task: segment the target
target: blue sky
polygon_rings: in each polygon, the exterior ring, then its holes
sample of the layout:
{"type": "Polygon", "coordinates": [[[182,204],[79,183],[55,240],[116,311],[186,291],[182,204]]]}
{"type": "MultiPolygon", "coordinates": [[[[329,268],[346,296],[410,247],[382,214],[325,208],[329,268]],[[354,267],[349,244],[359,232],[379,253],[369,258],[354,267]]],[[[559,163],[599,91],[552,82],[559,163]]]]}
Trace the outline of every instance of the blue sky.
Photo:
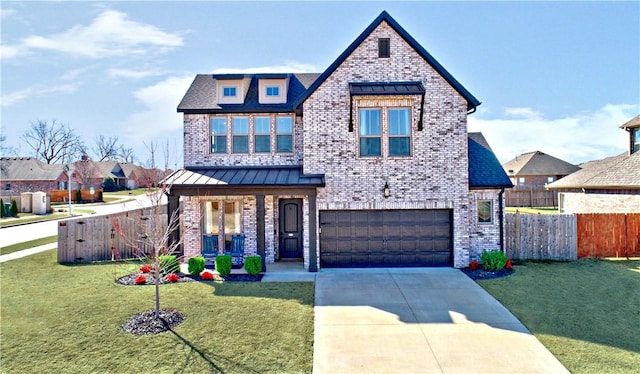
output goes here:
{"type": "Polygon", "coordinates": [[[196,73],[253,72],[321,72],[385,9],[460,82],[483,103],[469,118],[469,131],[482,131],[502,163],[521,153],[538,150],[575,163],[623,153],[628,139],[619,126],[640,112],[640,2],[232,2],[35,2],[1,1],[1,128],[7,144],[26,156],[31,151],[21,144],[20,137],[34,120],[55,120],[71,126],[91,148],[97,135],[118,136],[123,145],[134,148],[138,160],[146,164],[150,155],[143,142],[169,143],[172,167],[181,166],[182,121],[175,109],[196,73]]]}

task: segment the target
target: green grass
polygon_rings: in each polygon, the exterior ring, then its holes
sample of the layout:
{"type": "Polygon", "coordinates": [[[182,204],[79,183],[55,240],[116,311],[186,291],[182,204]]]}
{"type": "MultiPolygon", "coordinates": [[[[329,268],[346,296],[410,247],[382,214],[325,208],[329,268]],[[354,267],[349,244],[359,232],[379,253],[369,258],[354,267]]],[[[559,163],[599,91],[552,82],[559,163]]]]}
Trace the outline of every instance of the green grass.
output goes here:
{"type": "Polygon", "coordinates": [[[527,262],[521,266],[515,266],[515,273],[504,278],[477,282],[502,303],[573,373],[640,373],[640,261],[621,261],[581,260],[576,262],[556,263],[527,262]]]}
{"type": "Polygon", "coordinates": [[[18,218],[2,218],[0,221],[0,227],[9,227],[21,224],[28,223],[33,223],[37,222],[63,218],[68,217],[68,213],[57,213],[42,215],[36,215],[30,214],[20,213],[18,218]]]}
{"type": "Polygon", "coordinates": [[[136,265],[99,265],[65,266],[55,263],[55,250],[46,252],[0,264],[2,292],[0,342],[2,372],[44,372],[67,373],[90,372],[136,373],[143,372],[166,373],[310,373],[312,369],[313,341],[313,283],[226,283],[198,282],[163,285],[161,289],[161,308],[177,308],[186,316],[185,321],[172,332],[149,336],[137,337],[122,331],[119,326],[135,314],[153,309],[154,286],[121,286],[114,282],[115,277],[136,270],[136,265]]]}
{"type": "Polygon", "coordinates": [[[57,235],[47,237],[38,239],[37,239],[2,247],[0,247],[0,255],[3,255],[43,245],[57,242],[57,235]]]}
{"type": "Polygon", "coordinates": [[[559,214],[558,208],[552,207],[539,207],[535,208],[531,207],[506,207],[505,210],[506,213],[516,213],[516,212],[528,214],[559,214]]]}
{"type": "Polygon", "coordinates": [[[138,188],[140,189],[130,190],[126,190],[114,192],[104,192],[103,194],[103,198],[105,198],[109,196],[131,196],[129,195],[136,196],[145,194],[150,191],[149,190],[145,188],[138,188]]]}

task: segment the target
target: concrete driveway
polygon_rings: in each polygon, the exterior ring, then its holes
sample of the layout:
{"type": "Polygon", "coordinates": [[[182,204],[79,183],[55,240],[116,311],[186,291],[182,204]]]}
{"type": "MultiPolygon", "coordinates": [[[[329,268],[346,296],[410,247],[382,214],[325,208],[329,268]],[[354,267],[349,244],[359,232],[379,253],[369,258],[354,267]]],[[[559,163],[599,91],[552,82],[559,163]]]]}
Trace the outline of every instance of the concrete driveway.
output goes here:
{"type": "Polygon", "coordinates": [[[555,357],[501,304],[459,270],[448,268],[422,268],[418,269],[358,269],[322,270],[315,276],[315,294],[314,373],[493,373],[569,373],[555,357]]]}

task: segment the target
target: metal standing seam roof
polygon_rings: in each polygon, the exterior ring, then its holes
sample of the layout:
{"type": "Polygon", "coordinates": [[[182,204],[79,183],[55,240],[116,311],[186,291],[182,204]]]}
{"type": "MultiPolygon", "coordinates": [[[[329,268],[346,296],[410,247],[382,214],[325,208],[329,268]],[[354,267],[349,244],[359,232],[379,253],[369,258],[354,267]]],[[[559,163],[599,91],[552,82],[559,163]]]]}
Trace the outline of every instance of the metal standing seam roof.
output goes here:
{"type": "Polygon", "coordinates": [[[165,179],[163,183],[174,186],[196,186],[209,187],[220,186],[227,187],[250,186],[266,186],[309,187],[321,187],[325,185],[324,179],[324,175],[307,175],[303,174],[302,167],[291,167],[287,166],[277,167],[265,166],[267,167],[215,167],[189,168],[176,171],[165,179]]]}
{"type": "Polygon", "coordinates": [[[367,96],[374,95],[420,95],[425,93],[425,90],[421,82],[353,82],[349,84],[350,95],[354,96],[367,95],[367,96]]]}

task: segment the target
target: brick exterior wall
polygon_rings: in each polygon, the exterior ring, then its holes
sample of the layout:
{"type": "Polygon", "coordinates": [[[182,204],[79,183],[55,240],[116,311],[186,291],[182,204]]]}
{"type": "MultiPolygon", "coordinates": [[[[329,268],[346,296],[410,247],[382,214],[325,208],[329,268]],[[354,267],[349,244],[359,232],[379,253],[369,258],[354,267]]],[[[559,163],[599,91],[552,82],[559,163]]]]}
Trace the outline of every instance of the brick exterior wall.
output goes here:
{"type": "Polygon", "coordinates": [[[465,99],[430,66],[391,28],[384,21],[369,36],[304,103],[304,173],[325,173],[327,187],[318,191],[318,209],[382,209],[453,208],[454,242],[454,266],[465,267],[469,261],[469,208],[467,138],[467,104],[465,99]],[[376,107],[410,105],[412,117],[411,146],[412,157],[360,158],[358,147],[358,106],[376,107]],[[417,131],[418,116],[420,112],[420,96],[382,97],[357,97],[352,113],[355,131],[348,132],[350,108],[349,82],[385,82],[389,81],[422,81],[426,91],[424,110],[424,131],[417,131]],[[391,58],[378,58],[378,38],[391,38],[391,58]],[[391,196],[385,199],[381,193],[386,181],[390,186],[391,196]]]}
{"type": "MultiPolygon", "coordinates": [[[[35,192],[39,191],[46,192],[53,190],[57,190],[59,186],[59,182],[55,181],[20,181],[2,180],[1,183],[2,191],[2,195],[18,195],[23,192],[35,192]],[[6,184],[10,184],[10,190],[5,189],[6,184]]],[[[62,182],[66,182],[66,178],[63,178],[62,182]]]]}
{"type": "MultiPolygon", "coordinates": [[[[500,232],[499,227],[500,220],[499,213],[500,196],[498,190],[475,190],[470,193],[469,236],[470,234],[470,260],[475,260],[479,261],[483,250],[491,251],[492,250],[500,250],[500,232]],[[488,200],[492,202],[493,211],[491,223],[478,223],[477,202],[481,200],[488,200]]],[[[502,205],[504,208],[504,196],[502,196],[502,205]]],[[[504,209],[501,215],[504,223],[504,209]]]]}
{"type": "Polygon", "coordinates": [[[566,192],[561,194],[560,201],[560,213],[635,213],[640,212],[640,192],[637,194],[622,194],[572,193],[566,192]]]}

